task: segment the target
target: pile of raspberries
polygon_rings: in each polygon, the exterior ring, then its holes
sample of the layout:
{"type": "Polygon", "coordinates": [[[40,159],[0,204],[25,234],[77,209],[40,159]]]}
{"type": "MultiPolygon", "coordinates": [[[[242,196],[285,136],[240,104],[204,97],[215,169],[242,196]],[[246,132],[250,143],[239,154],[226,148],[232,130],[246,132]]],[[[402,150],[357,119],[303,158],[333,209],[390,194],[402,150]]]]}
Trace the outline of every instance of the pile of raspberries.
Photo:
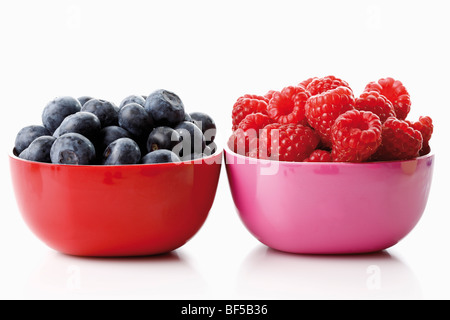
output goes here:
{"type": "Polygon", "coordinates": [[[409,93],[401,82],[390,77],[368,83],[360,96],[356,97],[347,82],[331,75],[321,78],[315,77],[307,79],[295,86],[288,86],[279,91],[269,91],[264,96],[247,94],[238,98],[233,107],[232,114],[232,134],[228,141],[229,148],[238,154],[260,159],[301,162],[357,162],[407,160],[428,154],[430,150],[429,141],[433,131],[432,119],[427,116],[421,116],[418,121],[411,121],[406,119],[411,107],[411,101],[409,93]]]}

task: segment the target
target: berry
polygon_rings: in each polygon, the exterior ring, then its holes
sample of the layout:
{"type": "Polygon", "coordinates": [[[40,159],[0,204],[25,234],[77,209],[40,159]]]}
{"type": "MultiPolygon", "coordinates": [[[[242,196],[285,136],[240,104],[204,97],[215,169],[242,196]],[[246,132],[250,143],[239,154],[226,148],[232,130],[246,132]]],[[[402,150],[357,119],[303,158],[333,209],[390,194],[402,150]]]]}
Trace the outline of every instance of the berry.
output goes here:
{"type": "Polygon", "coordinates": [[[258,142],[259,135],[262,129],[269,124],[273,122],[267,115],[260,113],[254,113],[246,116],[240,123],[237,129],[233,133],[228,142],[228,146],[235,152],[244,155],[257,154],[258,150],[258,142]]]}
{"type": "Polygon", "coordinates": [[[81,134],[83,135],[92,141],[101,129],[101,125],[100,121],[96,115],[89,112],[80,111],[66,117],[58,128],[52,136],[58,137],[64,134],[72,132],[81,134]]]}
{"type": "Polygon", "coordinates": [[[307,87],[313,80],[318,79],[317,77],[313,77],[309,78],[299,83],[298,86],[300,86],[306,89],[307,87]]]}
{"type": "Polygon", "coordinates": [[[150,152],[157,150],[164,149],[172,151],[175,146],[179,143],[181,138],[178,132],[172,128],[162,126],[164,127],[158,127],[152,130],[148,137],[147,144],[147,151],[150,152]]]}
{"type": "Polygon", "coordinates": [[[251,95],[245,95],[237,99],[237,100],[233,106],[232,115],[232,129],[233,131],[237,129],[240,122],[249,114],[256,113],[260,113],[267,114],[267,109],[268,103],[266,98],[261,96],[251,95]]]}
{"type": "Polygon", "coordinates": [[[215,122],[212,117],[205,113],[199,112],[194,112],[189,114],[191,118],[193,123],[197,125],[201,130],[205,136],[206,144],[209,144],[214,141],[216,134],[216,126],[215,122]]]}
{"type": "Polygon", "coordinates": [[[332,157],[330,152],[325,150],[316,149],[309,155],[310,156],[303,161],[305,162],[332,162],[332,157]]]}
{"type": "Polygon", "coordinates": [[[413,122],[404,120],[415,129],[421,132],[423,140],[422,148],[419,153],[420,157],[421,156],[428,154],[431,150],[429,144],[433,131],[433,125],[432,120],[430,117],[426,116],[422,117],[423,116],[419,117],[419,121],[413,122]]]}
{"type": "Polygon", "coordinates": [[[368,91],[362,93],[359,98],[355,98],[355,109],[365,111],[370,111],[376,114],[380,119],[383,124],[388,117],[396,116],[394,108],[391,102],[377,91],[368,91]]]}
{"type": "Polygon", "coordinates": [[[210,150],[208,151],[206,150],[207,146],[206,148],[205,146],[205,151],[201,153],[197,153],[197,152],[185,155],[179,159],[182,161],[187,161],[200,159],[211,155],[206,153],[211,151],[210,150]]]}
{"type": "Polygon", "coordinates": [[[147,154],[141,159],[141,164],[145,164],[168,163],[179,162],[181,161],[179,157],[173,152],[169,150],[164,149],[160,149],[160,150],[153,151],[147,154]]]}
{"type": "Polygon", "coordinates": [[[306,89],[312,96],[317,95],[336,88],[342,86],[346,87],[351,90],[349,84],[345,81],[334,76],[330,75],[322,78],[313,78],[309,83],[306,88],[306,89]]]}
{"type": "Polygon", "coordinates": [[[259,140],[258,139],[258,131],[256,130],[250,129],[246,131],[238,127],[232,134],[229,139],[227,143],[229,148],[236,153],[247,156],[251,153],[257,153],[258,149],[259,140]]]}
{"type": "Polygon", "coordinates": [[[244,131],[247,131],[251,129],[255,130],[258,136],[260,130],[264,128],[267,125],[273,122],[271,118],[270,117],[264,114],[260,113],[254,113],[246,116],[240,123],[238,127],[244,131]]]}
{"type": "Polygon", "coordinates": [[[310,95],[303,87],[299,86],[300,87],[289,86],[281,90],[281,92],[275,92],[272,97],[268,105],[267,112],[270,118],[279,123],[284,124],[306,124],[305,111],[305,104],[310,95]]]}
{"type": "Polygon", "coordinates": [[[249,157],[258,159],[259,157],[259,149],[257,148],[256,148],[252,149],[252,150],[248,152],[246,156],[249,157]]]}
{"type": "Polygon", "coordinates": [[[81,111],[81,106],[80,102],[76,99],[68,96],[58,97],[53,100],[47,104],[43,110],[42,116],[42,120],[43,124],[52,135],[62,122],[64,118],[71,114],[81,111]]]}
{"type": "Polygon", "coordinates": [[[257,153],[259,140],[258,142],[259,135],[262,129],[267,125],[273,122],[267,115],[260,113],[254,113],[252,114],[248,114],[240,123],[237,129],[233,133],[228,141],[228,145],[230,149],[239,154],[246,155],[248,156],[249,153],[257,153]]]}
{"type": "Polygon", "coordinates": [[[320,140],[319,136],[309,127],[298,124],[282,124],[277,123],[267,125],[261,132],[259,140],[259,158],[283,161],[296,161],[300,162],[306,159],[316,148],[320,140]]]}
{"type": "Polygon", "coordinates": [[[393,117],[389,117],[384,123],[382,129],[382,140],[381,145],[373,156],[374,160],[406,160],[414,158],[418,156],[421,149],[423,140],[422,135],[419,130],[416,130],[405,121],[393,117]]]}
{"type": "Polygon", "coordinates": [[[204,155],[206,156],[210,156],[214,154],[216,150],[216,146],[217,147],[215,143],[214,142],[206,146],[203,152],[204,155]]]}
{"type": "Polygon", "coordinates": [[[365,92],[376,91],[387,98],[393,105],[395,112],[397,118],[401,120],[405,119],[410,111],[411,103],[410,96],[408,92],[404,86],[401,82],[390,77],[380,79],[376,82],[371,82],[365,86],[365,92]]]}
{"type": "Polygon", "coordinates": [[[333,147],[332,152],[332,157],[334,161],[347,162],[363,162],[370,158],[381,144],[381,140],[382,124],[379,117],[375,114],[369,111],[360,111],[355,109],[345,112],[338,117],[333,125],[331,130],[333,147]]]}
{"type": "Polygon", "coordinates": [[[114,141],[120,138],[131,138],[131,134],[123,128],[119,126],[107,126],[109,127],[102,128],[94,139],[93,142],[97,153],[97,157],[100,159],[103,155],[104,151],[108,146],[110,144],[114,141]]]}
{"type": "Polygon", "coordinates": [[[205,149],[207,151],[204,151],[205,154],[210,155],[214,154],[217,150],[217,146],[216,142],[212,142],[206,146],[205,149]],[[206,149],[209,148],[209,150],[206,149]],[[208,153],[209,152],[211,153],[208,153]]]}
{"type": "Polygon", "coordinates": [[[43,162],[47,163],[51,163],[50,152],[52,146],[56,138],[52,136],[40,136],[33,141],[27,148],[20,153],[19,158],[31,161],[43,162]]]}
{"type": "Polygon", "coordinates": [[[185,117],[184,117],[183,121],[193,122],[194,123],[192,118],[191,117],[189,113],[185,113],[185,117]]]}
{"type": "Polygon", "coordinates": [[[352,91],[346,87],[338,87],[336,88],[311,97],[307,101],[305,107],[305,114],[308,121],[309,125],[315,129],[321,138],[322,144],[326,147],[331,147],[331,128],[338,116],[347,111],[354,109],[354,99],[352,91]]]}
{"type": "Polygon", "coordinates": [[[47,135],[51,135],[49,130],[43,126],[39,125],[31,125],[23,128],[18,132],[16,136],[15,141],[13,152],[17,156],[24,150],[37,138],[41,136],[47,135]]]}
{"type": "Polygon", "coordinates": [[[102,128],[109,126],[118,124],[118,109],[116,105],[111,102],[99,99],[91,99],[85,103],[81,109],[81,111],[90,112],[96,115],[100,121],[102,128]]]}
{"type": "Polygon", "coordinates": [[[120,165],[137,164],[141,158],[141,154],[140,149],[137,143],[133,140],[129,138],[119,138],[108,145],[103,154],[102,165],[120,165]]]}
{"type": "MultiPolygon", "coordinates": [[[[123,99],[118,108],[114,103],[89,96],[82,96],[77,99],[67,96],[56,98],[46,105],[42,113],[42,125],[33,125],[22,128],[17,134],[14,143],[13,154],[25,160],[61,164],[84,165],[122,165],[140,163],[143,157],[152,151],[166,150],[178,153],[175,160],[179,161],[182,155],[186,159],[196,159],[212,155],[217,151],[216,139],[216,124],[208,114],[200,112],[186,113],[182,102],[176,94],[165,90],[157,90],[148,96],[140,95],[130,95],[123,99]]],[[[160,152],[143,162],[167,162],[160,152]],[[151,160],[159,154],[158,158],[151,160]]],[[[247,94],[244,98],[257,99],[268,100],[263,97],[247,94]]]]}
{"type": "Polygon", "coordinates": [[[278,91],[273,90],[269,90],[263,97],[266,99],[267,103],[269,103],[271,99],[272,98],[274,93],[278,91]]]}
{"type": "Polygon", "coordinates": [[[95,154],[96,156],[95,148],[89,139],[80,134],[76,133],[68,133],[63,135],[62,135],[55,140],[51,148],[50,152],[51,162],[55,164],[90,165],[95,159],[95,154]]]}
{"type": "Polygon", "coordinates": [[[90,96],[82,96],[77,99],[80,103],[82,107],[87,101],[88,101],[94,98],[90,96]]]}
{"type": "Polygon", "coordinates": [[[206,141],[204,136],[202,132],[195,124],[190,122],[184,121],[179,124],[174,128],[180,136],[180,141],[174,149],[173,151],[181,157],[185,156],[192,153],[202,153],[206,145],[206,141]]]}
{"type": "Polygon", "coordinates": [[[125,129],[129,132],[135,137],[139,140],[146,139],[153,128],[153,120],[144,108],[140,105],[136,103],[129,103],[124,106],[119,110],[118,117],[118,122],[119,126],[125,129]]]}
{"type": "Polygon", "coordinates": [[[166,90],[160,89],[150,94],[146,99],[144,108],[154,120],[155,126],[167,126],[174,127],[185,119],[185,110],[184,105],[182,101],[179,96],[172,92],[166,90]]]}
{"type": "Polygon", "coordinates": [[[241,97],[242,98],[254,99],[264,101],[268,104],[270,99],[265,96],[258,95],[252,94],[246,94],[241,97]]]}
{"type": "Polygon", "coordinates": [[[138,95],[130,95],[123,99],[119,105],[119,109],[123,108],[126,105],[130,103],[136,103],[144,107],[145,103],[145,99],[142,96],[138,95]]]}

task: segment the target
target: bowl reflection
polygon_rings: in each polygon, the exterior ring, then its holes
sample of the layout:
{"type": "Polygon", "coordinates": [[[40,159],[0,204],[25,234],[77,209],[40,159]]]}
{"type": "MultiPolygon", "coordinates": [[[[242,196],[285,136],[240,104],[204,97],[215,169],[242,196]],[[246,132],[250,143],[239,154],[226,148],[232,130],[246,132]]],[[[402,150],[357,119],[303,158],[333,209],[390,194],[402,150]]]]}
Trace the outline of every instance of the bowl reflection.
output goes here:
{"type": "Polygon", "coordinates": [[[206,289],[206,283],[204,279],[190,263],[186,257],[175,252],[143,257],[106,258],[76,257],[50,251],[45,257],[42,263],[34,268],[27,281],[24,293],[27,298],[52,299],[84,299],[88,298],[101,299],[107,298],[118,299],[181,299],[187,296],[196,297],[203,295],[206,289]]]}
{"type": "Polygon", "coordinates": [[[238,293],[244,299],[419,299],[422,295],[420,285],[414,273],[397,257],[385,251],[365,254],[341,255],[301,255],[283,252],[262,246],[257,246],[246,258],[240,268],[238,279],[238,293]]]}

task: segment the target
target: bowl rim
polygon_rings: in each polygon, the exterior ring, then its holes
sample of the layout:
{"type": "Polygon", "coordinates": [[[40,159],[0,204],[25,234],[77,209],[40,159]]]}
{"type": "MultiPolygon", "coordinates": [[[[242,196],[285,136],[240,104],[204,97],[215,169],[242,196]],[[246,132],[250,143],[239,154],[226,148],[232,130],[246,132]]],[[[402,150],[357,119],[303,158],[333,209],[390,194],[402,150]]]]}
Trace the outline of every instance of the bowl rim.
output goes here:
{"type": "MultiPolygon", "coordinates": [[[[267,159],[261,159],[253,158],[239,154],[231,150],[227,144],[223,149],[224,154],[229,154],[234,157],[242,159],[247,161],[251,164],[267,164],[276,163],[285,165],[306,166],[316,166],[320,165],[335,166],[362,166],[382,164],[386,164],[405,163],[410,162],[417,161],[429,158],[435,158],[435,153],[431,152],[425,155],[417,157],[412,159],[404,160],[375,161],[367,162],[310,162],[282,161],[267,159]]],[[[228,164],[226,160],[224,164],[228,164]]]]}
{"type": "Polygon", "coordinates": [[[123,167],[127,168],[131,167],[135,168],[144,167],[173,167],[182,165],[193,164],[213,164],[218,163],[217,160],[218,158],[220,162],[224,149],[218,147],[215,152],[211,155],[202,158],[182,161],[178,162],[162,163],[142,164],[140,163],[136,164],[118,165],[107,165],[93,164],[85,165],[63,164],[58,164],[42,162],[28,160],[20,158],[14,154],[13,150],[8,151],[8,156],[16,161],[17,161],[44,166],[55,167],[61,167],[66,168],[70,167],[75,168],[123,168],[123,167]],[[214,158],[217,158],[215,161],[214,158]]]}

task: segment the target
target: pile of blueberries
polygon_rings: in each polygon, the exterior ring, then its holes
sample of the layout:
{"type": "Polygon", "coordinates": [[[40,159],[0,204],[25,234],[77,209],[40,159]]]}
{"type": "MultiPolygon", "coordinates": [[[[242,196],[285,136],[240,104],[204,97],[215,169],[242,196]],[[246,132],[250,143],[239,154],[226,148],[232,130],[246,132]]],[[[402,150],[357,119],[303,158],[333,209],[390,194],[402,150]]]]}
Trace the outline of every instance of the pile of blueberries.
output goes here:
{"type": "Polygon", "coordinates": [[[154,92],[147,96],[131,95],[127,97],[117,106],[112,102],[85,96],[78,99],[66,96],[57,98],[47,104],[42,112],[42,125],[32,125],[22,128],[17,134],[13,151],[16,156],[26,160],[59,164],[82,165],[120,165],[177,162],[202,158],[214,154],[217,148],[215,143],[216,127],[214,120],[207,114],[200,112],[187,113],[181,99],[175,93],[161,89],[154,92]]]}

